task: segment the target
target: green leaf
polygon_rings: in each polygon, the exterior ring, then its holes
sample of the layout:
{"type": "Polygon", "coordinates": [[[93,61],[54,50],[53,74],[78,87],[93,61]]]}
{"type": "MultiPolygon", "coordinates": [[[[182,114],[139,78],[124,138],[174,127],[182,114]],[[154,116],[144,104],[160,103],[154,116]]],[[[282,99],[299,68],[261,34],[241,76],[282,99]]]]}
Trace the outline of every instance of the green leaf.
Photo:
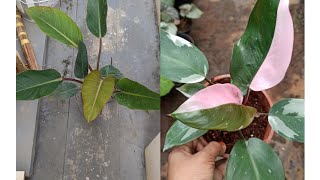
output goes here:
{"type": "Polygon", "coordinates": [[[76,77],[79,78],[84,78],[88,73],[88,68],[89,66],[88,61],[87,50],[85,44],[81,41],[79,44],[79,46],[78,53],[76,58],[74,72],[76,77]]]}
{"type": "Polygon", "coordinates": [[[104,106],[111,96],[113,92],[115,84],[115,81],[113,77],[109,76],[105,78],[102,78],[100,72],[97,70],[93,70],[84,80],[84,82],[82,88],[82,97],[83,101],[84,115],[88,123],[94,120],[100,113],[104,106]]]}
{"type": "Polygon", "coordinates": [[[195,111],[178,113],[172,112],[171,116],[177,119],[183,123],[191,127],[199,129],[208,130],[236,131],[245,128],[250,125],[257,111],[255,108],[247,106],[236,104],[226,104],[212,108],[199,110],[195,111]]]}
{"type": "Polygon", "coordinates": [[[35,7],[31,7],[26,10],[28,15],[33,19],[38,26],[44,33],[50,37],[55,39],[65,44],[78,48],[79,43],[83,40],[82,34],[79,28],[76,24],[68,15],[61,11],[57,9],[49,7],[41,6],[33,6],[35,7]]]}
{"type": "Polygon", "coordinates": [[[110,75],[117,79],[118,80],[124,77],[122,73],[115,67],[111,65],[107,65],[103,67],[100,70],[101,75],[104,77],[108,76],[109,75],[110,75]]]}
{"type": "Polygon", "coordinates": [[[174,34],[176,34],[178,30],[177,26],[173,23],[160,22],[160,28],[168,32],[169,33],[176,35],[174,34]]]}
{"type": "Polygon", "coordinates": [[[226,175],[226,180],[284,180],[285,178],[284,169],[280,160],[276,153],[275,153],[270,146],[261,140],[256,138],[251,138],[247,141],[241,140],[236,143],[233,148],[230,154],[229,158],[227,162],[226,175]]]}
{"type": "Polygon", "coordinates": [[[196,19],[200,18],[203,13],[196,5],[192,3],[193,4],[184,4],[179,7],[180,11],[180,15],[183,17],[186,17],[192,19],[196,19]]]}
{"type": "Polygon", "coordinates": [[[163,96],[169,93],[172,88],[174,87],[174,83],[171,81],[161,76],[160,77],[160,96],[163,96]]]}
{"type": "Polygon", "coordinates": [[[284,99],[274,104],[270,110],[268,118],[271,126],[274,131],[281,136],[290,140],[298,141],[303,143],[304,141],[304,100],[302,99],[284,99]]]}
{"type": "Polygon", "coordinates": [[[41,97],[46,96],[53,92],[59,85],[62,81],[62,79],[60,73],[53,69],[49,69],[47,70],[28,70],[16,75],[16,96],[17,100],[32,100],[37,99],[41,97]]]}
{"type": "Polygon", "coordinates": [[[184,124],[177,120],[174,123],[170,128],[167,133],[165,138],[165,142],[163,150],[164,151],[173,147],[176,146],[188,143],[189,142],[200,137],[208,131],[206,130],[201,130],[190,127],[184,124]]]}
{"type": "Polygon", "coordinates": [[[206,88],[205,87],[205,85],[198,83],[195,83],[191,84],[185,84],[176,89],[179,91],[185,96],[189,98],[196,93],[202,89],[206,88]]]}
{"type": "Polygon", "coordinates": [[[144,86],[134,81],[130,80],[126,78],[123,78],[119,80],[117,84],[117,88],[120,92],[119,91],[116,95],[116,99],[118,103],[127,107],[131,109],[150,110],[159,110],[160,108],[160,95],[150,90],[144,86]]]}
{"type": "Polygon", "coordinates": [[[248,24],[246,29],[244,33],[235,45],[234,45],[232,58],[230,68],[230,72],[232,81],[231,82],[240,88],[244,95],[245,94],[254,77],[258,71],[263,62],[267,55],[271,46],[272,41],[274,34],[276,22],[277,12],[279,0],[258,0],[250,16],[248,24]]]}
{"type": "Polygon", "coordinates": [[[165,30],[160,30],[160,61],[161,59],[160,66],[161,76],[166,78],[175,82],[186,83],[195,83],[204,80],[208,72],[208,62],[206,58],[202,52],[196,47],[191,43],[186,40],[175,35],[170,34],[164,31],[165,30]]]}
{"type": "Polygon", "coordinates": [[[66,82],[62,82],[64,83],[61,83],[55,91],[49,96],[61,99],[67,99],[72,97],[75,96],[80,89],[78,86],[72,83],[66,82]]]}
{"type": "Polygon", "coordinates": [[[174,6],[174,4],[175,0],[161,0],[161,5],[174,6]]]}
{"type": "Polygon", "coordinates": [[[161,4],[161,15],[160,13],[161,22],[172,23],[173,23],[178,20],[179,20],[179,12],[172,6],[168,6],[161,4]]]}
{"type": "Polygon", "coordinates": [[[101,38],[105,36],[107,30],[106,21],[108,9],[107,0],[88,0],[87,7],[87,13],[86,20],[88,28],[92,34],[94,34],[97,38],[101,38]]]}

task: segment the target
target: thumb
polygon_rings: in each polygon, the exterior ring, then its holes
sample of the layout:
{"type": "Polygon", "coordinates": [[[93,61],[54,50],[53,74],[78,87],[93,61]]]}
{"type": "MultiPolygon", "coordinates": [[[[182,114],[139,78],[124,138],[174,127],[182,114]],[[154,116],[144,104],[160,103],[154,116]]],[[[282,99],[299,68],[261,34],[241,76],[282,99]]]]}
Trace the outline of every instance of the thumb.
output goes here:
{"type": "Polygon", "coordinates": [[[197,153],[196,154],[199,158],[208,161],[215,161],[215,160],[218,155],[223,156],[226,150],[226,146],[225,143],[221,142],[210,142],[206,147],[197,153]]]}

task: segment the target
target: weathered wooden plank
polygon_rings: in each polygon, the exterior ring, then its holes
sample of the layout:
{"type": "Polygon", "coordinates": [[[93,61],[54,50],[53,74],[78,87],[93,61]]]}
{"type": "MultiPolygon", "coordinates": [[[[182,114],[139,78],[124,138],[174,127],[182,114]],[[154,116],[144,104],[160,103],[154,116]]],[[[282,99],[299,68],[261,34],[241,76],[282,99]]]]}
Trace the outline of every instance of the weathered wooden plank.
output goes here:
{"type": "MultiPolygon", "coordinates": [[[[70,113],[70,117],[68,127],[68,132],[64,179],[77,179],[81,178],[90,179],[144,179],[145,175],[144,154],[144,149],[159,132],[159,112],[134,111],[118,105],[114,102],[108,103],[99,118],[88,125],[82,115],[82,108],[80,96],[71,100],[70,113]]],[[[137,81],[156,91],[159,89],[159,66],[158,51],[159,47],[153,2],[140,0],[136,2],[109,0],[109,10],[107,19],[108,23],[108,31],[107,35],[103,40],[103,45],[101,58],[101,67],[110,63],[110,58],[113,57],[113,64],[123,72],[125,76],[137,81]]],[[[85,4],[79,3],[78,8],[77,21],[81,30],[85,36],[85,40],[88,50],[90,64],[95,67],[98,49],[98,40],[88,30],[85,25],[85,4]]]]}
{"type": "MultiPolygon", "coordinates": [[[[69,114],[69,100],[61,100],[50,98],[44,98],[40,101],[39,116],[39,122],[36,146],[36,150],[33,175],[30,179],[38,180],[47,179],[58,180],[63,178],[66,137],[69,114]]],[[[71,69],[70,67],[75,58],[75,50],[53,39],[49,38],[48,39],[46,50],[46,58],[44,66],[46,69],[50,68],[54,68],[67,77],[70,76],[71,69]]],[[[61,9],[74,19],[76,15],[77,0],[64,0],[61,4],[61,9]]]]}
{"type": "MultiPolygon", "coordinates": [[[[119,134],[118,107],[115,102],[109,102],[104,108],[100,116],[94,121],[88,124],[83,116],[83,110],[82,108],[81,95],[71,99],[70,104],[68,128],[65,164],[64,179],[72,180],[85,179],[119,179],[119,147],[119,134]]],[[[96,37],[91,34],[87,27],[85,21],[86,13],[86,1],[78,1],[77,22],[84,36],[84,40],[88,50],[89,61],[93,68],[96,68],[97,54],[98,53],[99,41],[96,37]]],[[[111,42],[114,42],[116,38],[114,33],[110,33],[103,39],[102,56],[100,67],[110,62],[110,56],[116,56],[116,52],[113,48],[111,42]]],[[[108,1],[109,5],[108,21],[108,31],[111,31],[117,28],[116,22],[113,18],[117,16],[117,12],[112,10],[118,6],[118,1],[108,1]]]]}
{"type": "MultiPolygon", "coordinates": [[[[120,15],[119,19],[118,36],[118,51],[116,59],[117,65],[124,74],[126,76],[148,87],[155,91],[159,91],[159,52],[158,29],[157,25],[155,1],[145,0],[138,0],[134,1],[130,0],[121,0],[119,7],[120,15]]],[[[143,111],[131,110],[120,105],[119,110],[120,132],[120,175],[119,179],[123,180],[138,179],[145,179],[144,149],[160,131],[160,116],[158,111],[143,111]]]]}

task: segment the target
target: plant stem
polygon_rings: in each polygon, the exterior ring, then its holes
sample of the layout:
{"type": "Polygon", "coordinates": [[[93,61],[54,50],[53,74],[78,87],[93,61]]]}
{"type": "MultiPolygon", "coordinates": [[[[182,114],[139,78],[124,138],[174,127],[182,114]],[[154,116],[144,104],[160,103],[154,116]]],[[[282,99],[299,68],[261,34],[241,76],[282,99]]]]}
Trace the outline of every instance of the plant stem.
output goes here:
{"type": "Polygon", "coordinates": [[[67,81],[71,81],[76,82],[80,84],[83,84],[83,82],[79,80],[72,78],[65,78],[64,76],[63,80],[67,81]]]}
{"type": "Polygon", "coordinates": [[[248,101],[251,90],[252,89],[248,88],[247,93],[243,102],[244,105],[248,103],[248,101]]]}
{"type": "Polygon", "coordinates": [[[239,131],[240,135],[246,142],[246,139],[242,133],[240,129],[239,131]]]}
{"type": "Polygon", "coordinates": [[[98,55],[97,66],[97,70],[99,70],[99,66],[100,62],[101,54],[102,40],[102,38],[99,38],[99,48],[98,55]]]}
{"type": "Polygon", "coordinates": [[[262,115],[270,115],[267,113],[262,113],[258,112],[259,116],[262,115]]]}
{"type": "Polygon", "coordinates": [[[210,85],[213,85],[214,83],[210,81],[206,76],[205,79],[210,85]]]}
{"type": "Polygon", "coordinates": [[[93,71],[93,69],[91,65],[89,63],[89,70],[92,71],[93,71]]]}

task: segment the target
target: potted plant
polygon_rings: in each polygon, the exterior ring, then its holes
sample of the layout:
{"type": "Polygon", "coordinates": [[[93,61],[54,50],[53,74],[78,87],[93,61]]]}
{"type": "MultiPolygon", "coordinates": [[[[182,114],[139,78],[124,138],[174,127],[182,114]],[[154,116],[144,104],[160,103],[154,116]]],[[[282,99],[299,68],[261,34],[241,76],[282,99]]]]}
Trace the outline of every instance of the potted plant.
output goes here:
{"type": "Polygon", "coordinates": [[[107,101],[114,95],[117,102],[122,105],[126,106],[131,109],[150,110],[160,110],[160,99],[158,94],[150,90],[144,86],[134,81],[127,78],[115,67],[111,64],[100,67],[100,57],[101,53],[102,39],[106,34],[107,30],[106,26],[107,12],[107,0],[90,0],[87,4],[87,11],[86,18],[87,26],[91,33],[99,39],[99,49],[96,67],[94,69],[89,65],[87,52],[81,31],[74,21],[67,15],[63,12],[57,9],[49,7],[32,7],[27,9],[27,13],[35,22],[40,29],[48,36],[78,50],[74,68],[74,74],[76,78],[65,77],[57,71],[53,69],[39,70],[28,70],[16,75],[16,96],[17,100],[33,100],[49,95],[65,99],[74,96],[81,88],[81,93],[83,105],[84,116],[89,123],[97,118],[107,101]]]}
{"type": "Polygon", "coordinates": [[[189,33],[191,29],[192,21],[192,19],[196,19],[200,18],[203,13],[196,5],[191,2],[183,2],[172,0],[161,0],[161,18],[160,28],[172,34],[176,34],[181,37],[187,37],[188,39],[192,38],[186,33],[189,33]],[[176,8],[175,5],[179,5],[176,8]]]}
{"type": "Polygon", "coordinates": [[[160,95],[165,96],[174,86],[173,82],[186,83],[177,89],[189,99],[169,115],[176,120],[167,132],[163,151],[178,145],[184,144],[202,136],[208,141],[224,141],[227,146],[228,157],[226,175],[226,180],[237,179],[285,179],[284,170],[280,159],[268,144],[274,131],[281,136],[287,139],[304,143],[304,100],[289,98],[281,100],[273,105],[268,96],[264,91],[278,84],[284,77],[291,60],[293,44],[293,25],[291,16],[288,8],[289,0],[258,0],[251,13],[246,30],[234,46],[230,66],[230,75],[224,75],[211,78],[207,78],[208,68],[208,62],[204,54],[191,43],[181,38],[163,31],[160,32],[161,86],[160,95]],[[201,83],[204,79],[207,83],[201,83]]]}

